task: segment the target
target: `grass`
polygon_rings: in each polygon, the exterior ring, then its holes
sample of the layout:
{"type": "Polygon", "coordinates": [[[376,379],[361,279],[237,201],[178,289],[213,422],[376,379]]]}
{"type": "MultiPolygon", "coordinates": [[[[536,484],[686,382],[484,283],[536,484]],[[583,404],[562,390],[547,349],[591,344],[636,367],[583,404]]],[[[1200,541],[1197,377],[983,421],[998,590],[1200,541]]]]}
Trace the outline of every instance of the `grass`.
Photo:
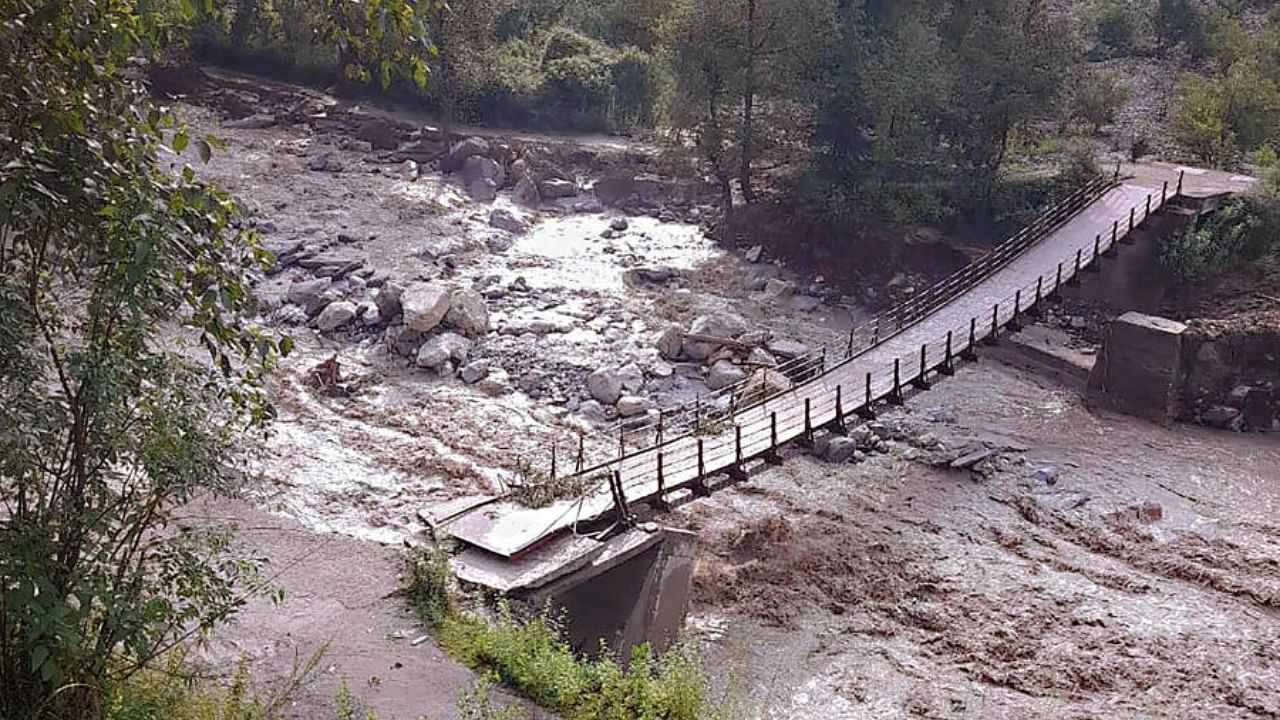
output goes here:
{"type": "MultiPolygon", "coordinates": [[[[241,658],[227,687],[211,687],[209,683],[199,681],[190,671],[182,653],[176,651],[166,659],[164,666],[144,670],[121,682],[109,690],[105,717],[109,720],[277,720],[298,690],[311,679],[328,649],[322,647],[305,660],[296,662],[289,676],[269,692],[251,685],[248,674],[249,666],[247,658],[241,658]]],[[[350,720],[340,716],[338,720],[350,720]]]]}
{"type": "MultiPolygon", "coordinates": [[[[406,597],[447,653],[491,682],[500,683],[546,709],[572,720],[733,720],[741,716],[735,682],[720,700],[714,700],[697,648],[684,641],[658,656],[646,645],[635,647],[625,668],[609,652],[601,652],[597,660],[577,655],[564,639],[558,619],[546,613],[526,621],[517,619],[505,603],[500,603],[494,622],[460,612],[449,586],[449,572],[443,549],[413,550],[408,561],[406,597]]],[[[489,720],[504,717],[472,695],[466,694],[459,701],[460,710],[466,703],[475,720],[489,720]]]]}

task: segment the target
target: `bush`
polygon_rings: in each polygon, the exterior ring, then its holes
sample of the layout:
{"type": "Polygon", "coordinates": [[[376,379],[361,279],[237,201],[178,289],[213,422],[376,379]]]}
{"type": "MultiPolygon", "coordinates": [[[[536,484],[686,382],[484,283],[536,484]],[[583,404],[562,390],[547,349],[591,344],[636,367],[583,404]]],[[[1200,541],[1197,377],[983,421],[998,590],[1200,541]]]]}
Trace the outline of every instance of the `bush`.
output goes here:
{"type": "Polygon", "coordinates": [[[1096,71],[1087,73],[1078,81],[1074,95],[1072,113],[1074,117],[1088,124],[1096,134],[1105,125],[1114,122],[1119,112],[1133,96],[1132,90],[1118,73],[1096,71]]]}
{"type": "Polygon", "coordinates": [[[1167,242],[1162,251],[1161,260],[1164,267],[1178,277],[1185,279],[1199,279],[1216,275],[1247,263],[1259,263],[1267,268],[1280,267],[1280,173],[1271,170],[1252,190],[1206,219],[1197,227],[1167,242]]]}
{"type": "Polygon", "coordinates": [[[611,69],[613,92],[610,114],[611,124],[615,127],[628,127],[653,124],[658,84],[655,63],[651,55],[633,47],[626,47],[615,55],[611,69]]]}
{"type": "Polygon", "coordinates": [[[1099,0],[1093,9],[1093,17],[1096,23],[1096,36],[1100,47],[1107,49],[1107,54],[1115,56],[1133,55],[1142,45],[1148,32],[1147,17],[1140,3],[1129,0],[1099,0]]]}
{"type": "Polygon", "coordinates": [[[1201,20],[1199,10],[1190,0],[1159,0],[1154,21],[1157,38],[1162,48],[1172,47],[1192,37],[1198,30],[1201,20]]]}
{"type": "Polygon", "coordinates": [[[1199,59],[1213,59],[1223,67],[1227,67],[1241,59],[1250,47],[1250,39],[1248,33],[1239,19],[1227,9],[1222,7],[1213,7],[1193,29],[1187,40],[1192,55],[1199,59]]]}
{"type": "Polygon", "coordinates": [[[1213,80],[1193,77],[1184,81],[1179,90],[1177,103],[1172,119],[1173,132],[1178,141],[1198,158],[1209,163],[1219,164],[1226,161],[1234,152],[1236,137],[1228,123],[1226,97],[1219,83],[1213,80]]]}
{"type": "Polygon", "coordinates": [[[438,629],[457,612],[448,583],[451,576],[446,552],[438,546],[412,550],[406,560],[406,574],[408,581],[405,590],[407,601],[431,629],[438,629]]]}
{"type": "Polygon", "coordinates": [[[583,56],[607,57],[610,48],[597,41],[568,28],[560,27],[553,29],[545,47],[543,57],[544,68],[556,61],[583,56]]]}

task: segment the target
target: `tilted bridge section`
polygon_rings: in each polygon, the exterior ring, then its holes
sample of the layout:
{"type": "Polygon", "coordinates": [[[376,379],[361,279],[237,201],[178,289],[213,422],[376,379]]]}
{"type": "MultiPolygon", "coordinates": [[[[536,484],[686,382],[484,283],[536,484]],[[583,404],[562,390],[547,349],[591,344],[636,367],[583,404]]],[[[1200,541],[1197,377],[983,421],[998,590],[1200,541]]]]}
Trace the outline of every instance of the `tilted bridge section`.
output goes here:
{"type": "Polygon", "coordinates": [[[632,520],[632,509],[642,503],[663,507],[674,493],[704,494],[710,478],[744,479],[749,462],[779,462],[779,449],[790,442],[809,441],[819,429],[845,430],[851,423],[873,418],[877,404],[901,404],[909,388],[927,389],[938,377],[952,375],[960,362],[974,357],[979,347],[1014,329],[1064,286],[1077,284],[1083,273],[1099,271],[1103,258],[1112,255],[1153,214],[1182,196],[1184,178],[1155,189],[1123,182],[1117,174],[1092,181],[1040,215],[1032,224],[956,273],[851,332],[846,347],[793,359],[777,370],[803,379],[788,390],[771,393],[753,378],[688,406],[665,410],[651,422],[619,428],[616,456],[588,464],[581,450],[575,468],[557,479],[586,488],[579,497],[540,508],[528,508],[508,498],[457,507],[434,516],[454,538],[503,558],[517,558],[551,538],[599,522],[626,527],[632,520]]]}

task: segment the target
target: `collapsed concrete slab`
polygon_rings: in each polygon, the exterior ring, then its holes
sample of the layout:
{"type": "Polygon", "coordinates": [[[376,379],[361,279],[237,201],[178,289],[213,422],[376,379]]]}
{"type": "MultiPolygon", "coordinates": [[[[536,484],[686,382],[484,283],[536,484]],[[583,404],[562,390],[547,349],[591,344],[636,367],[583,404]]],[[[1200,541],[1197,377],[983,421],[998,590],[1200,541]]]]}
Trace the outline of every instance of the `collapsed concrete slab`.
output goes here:
{"type": "Polygon", "coordinates": [[[548,607],[554,612],[564,612],[566,639],[576,651],[594,655],[604,646],[624,661],[634,646],[647,642],[655,651],[665,650],[677,639],[687,610],[691,593],[696,536],[688,532],[647,523],[602,541],[565,533],[524,554],[509,559],[476,547],[469,547],[450,562],[459,581],[487,588],[540,610],[548,607]]]}
{"type": "Polygon", "coordinates": [[[1104,333],[1103,345],[1089,378],[1086,397],[1089,406],[1114,410],[1164,424],[1172,423],[1178,413],[1184,368],[1183,356],[1186,325],[1169,319],[1129,312],[1109,324],[1104,333]]]}

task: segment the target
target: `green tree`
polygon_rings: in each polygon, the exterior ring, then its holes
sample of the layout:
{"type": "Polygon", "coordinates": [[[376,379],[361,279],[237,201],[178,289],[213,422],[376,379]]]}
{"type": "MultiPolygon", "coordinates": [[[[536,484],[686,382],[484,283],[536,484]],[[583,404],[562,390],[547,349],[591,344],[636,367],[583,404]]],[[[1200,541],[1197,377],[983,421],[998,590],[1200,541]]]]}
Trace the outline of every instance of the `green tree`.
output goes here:
{"type": "Polygon", "coordinates": [[[671,120],[677,127],[695,132],[698,144],[719,179],[727,208],[732,209],[731,179],[737,178],[747,202],[754,200],[753,165],[763,140],[759,127],[759,102],[765,96],[771,104],[793,102],[817,81],[812,66],[833,36],[835,9],[832,0],[686,0],[673,16],[668,43],[672,53],[675,96],[671,120]]]}
{"type": "Polygon", "coordinates": [[[145,666],[182,638],[208,629],[242,604],[256,577],[256,564],[231,555],[227,532],[172,524],[174,509],[204,489],[228,489],[243,469],[236,451],[242,435],[261,430],[271,417],[259,383],[288,343],[276,341],[253,328],[249,274],[264,257],[230,199],[196,180],[189,166],[174,175],[159,169],[161,148],[208,157],[211,141],[194,138],[174,116],[154,107],[129,68],[139,55],[165,46],[176,30],[174,8],[126,0],[10,0],[0,10],[0,84],[7,98],[0,108],[0,688],[0,716],[12,720],[98,717],[109,684],[145,666]]]}
{"type": "Polygon", "coordinates": [[[1122,76],[1114,72],[1093,71],[1081,73],[1075,84],[1071,111],[1074,117],[1086,123],[1095,134],[1101,131],[1102,126],[1114,122],[1119,112],[1132,97],[1133,92],[1122,76]]]}
{"type": "Polygon", "coordinates": [[[1179,142],[1201,160],[1212,163],[1221,163],[1229,157],[1235,145],[1236,138],[1229,124],[1226,98],[1219,83],[1213,80],[1195,77],[1189,77],[1180,84],[1177,103],[1171,120],[1175,136],[1179,142]]]}
{"type": "Polygon", "coordinates": [[[1201,22],[1198,8],[1189,0],[1158,0],[1154,21],[1155,30],[1159,47],[1162,53],[1192,37],[1201,22]]]}
{"type": "Polygon", "coordinates": [[[1133,0],[1098,0],[1091,10],[1092,19],[1096,25],[1096,35],[1099,46],[1106,49],[1110,55],[1129,55],[1134,53],[1143,43],[1149,31],[1150,14],[1147,9],[1146,3],[1133,0]]]}

